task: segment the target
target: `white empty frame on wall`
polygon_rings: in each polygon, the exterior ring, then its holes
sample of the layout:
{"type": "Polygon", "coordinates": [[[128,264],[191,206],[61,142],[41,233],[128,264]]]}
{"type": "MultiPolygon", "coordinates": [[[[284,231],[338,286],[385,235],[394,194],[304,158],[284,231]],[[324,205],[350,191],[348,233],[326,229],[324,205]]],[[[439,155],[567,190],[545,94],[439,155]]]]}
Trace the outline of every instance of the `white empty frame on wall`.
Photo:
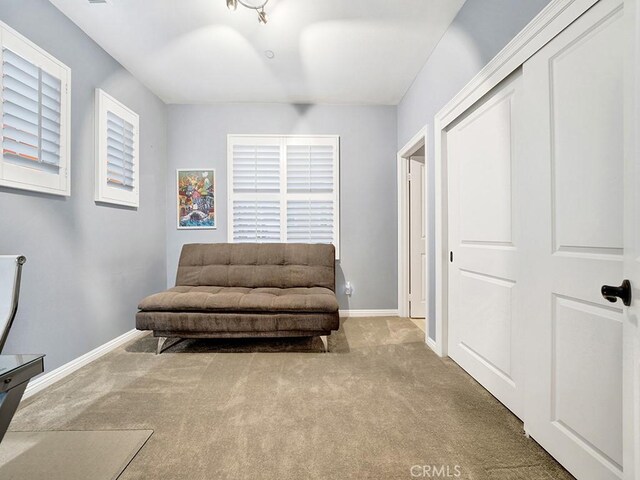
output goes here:
{"type": "Polygon", "coordinates": [[[34,44],[0,22],[0,115],[1,119],[0,136],[1,153],[0,160],[0,185],[15,188],[66,196],[70,195],[69,166],[69,145],[70,101],[69,89],[71,70],[65,65],[34,44]]]}
{"type": "Polygon", "coordinates": [[[95,198],[97,202],[109,203],[133,207],[138,207],[139,203],[139,118],[137,114],[101,90],[96,89],[96,187],[95,198]]]}

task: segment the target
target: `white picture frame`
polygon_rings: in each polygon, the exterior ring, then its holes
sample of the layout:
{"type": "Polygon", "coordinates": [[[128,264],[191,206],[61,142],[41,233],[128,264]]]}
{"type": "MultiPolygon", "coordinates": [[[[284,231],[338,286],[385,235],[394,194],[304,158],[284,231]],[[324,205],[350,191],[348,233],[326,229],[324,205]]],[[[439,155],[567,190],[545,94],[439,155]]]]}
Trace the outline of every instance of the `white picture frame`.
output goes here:
{"type": "Polygon", "coordinates": [[[182,168],[176,170],[176,225],[178,230],[217,230],[216,176],[216,170],[212,168],[182,168]]]}

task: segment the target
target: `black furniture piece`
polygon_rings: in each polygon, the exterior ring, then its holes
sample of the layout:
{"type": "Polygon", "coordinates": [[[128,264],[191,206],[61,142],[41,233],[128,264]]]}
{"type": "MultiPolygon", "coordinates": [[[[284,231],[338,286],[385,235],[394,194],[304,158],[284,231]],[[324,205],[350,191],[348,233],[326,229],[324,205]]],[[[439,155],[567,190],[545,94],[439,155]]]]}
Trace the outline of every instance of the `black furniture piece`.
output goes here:
{"type": "Polygon", "coordinates": [[[30,379],[44,371],[44,355],[0,355],[0,442],[1,442],[16,411],[30,379]]]}

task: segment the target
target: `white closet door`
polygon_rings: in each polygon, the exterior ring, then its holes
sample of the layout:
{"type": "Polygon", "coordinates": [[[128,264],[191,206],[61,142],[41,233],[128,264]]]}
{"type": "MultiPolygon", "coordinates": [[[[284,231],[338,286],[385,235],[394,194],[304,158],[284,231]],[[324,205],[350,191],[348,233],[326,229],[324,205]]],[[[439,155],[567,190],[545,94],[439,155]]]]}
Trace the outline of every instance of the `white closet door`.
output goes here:
{"type": "Polygon", "coordinates": [[[623,309],[621,303],[610,303],[601,296],[600,289],[603,284],[618,285],[623,277],[623,13],[621,0],[601,0],[533,57],[524,65],[523,76],[527,126],[524,130],[522,176],[519,181],[524,198],[522,248],[523,265],[521,282],[527,346],[525,412],[525,430],[579,479],[608,480],[622,477],[622,346],[623,309]]]}
{"type": "Polygon", "coordinates": [[[410,214],[410,318],[426,318],[426,239],[425,210],[426,206],[424,185],[425,181],[425,158],[415,156],[410,158],[409,163],[410,184],[409,182],[410,198],[409,206],[410,214]]]}
{"type": "Polygon", "coordinates": [[[640,283],[640,56],[640,3],[636,0],[625,2],[625,19],[627,23],[627,61],[634,67],[626,70],[627,82],[625,92],[625,125],[626,139],[624,180],[625,184],[624,215],[625,234],[624,241],[624,278],[630,281],[632,292],[631,304],[626,308],[623,331],[623,418],[624,476],[625,480],[636,480],[640,475],[640,283]]]}
{"type": "Polygon", "coordinates": [[[522,328],[516,300],[519,288],[517,266],[519,245],[516,237],[518,217],[514,214],[518,209],[519,197],[513,186],[513,179],[517,166],[514,142],[515,121],[521,93],[521,74],[516,72],[485,97],[447,131],[446,148],[448,159],[449,197],[449,244],[453,260],[449,264],[449,320],[448,353],[453,359],[518,416],[522,416],[522,328]]]}

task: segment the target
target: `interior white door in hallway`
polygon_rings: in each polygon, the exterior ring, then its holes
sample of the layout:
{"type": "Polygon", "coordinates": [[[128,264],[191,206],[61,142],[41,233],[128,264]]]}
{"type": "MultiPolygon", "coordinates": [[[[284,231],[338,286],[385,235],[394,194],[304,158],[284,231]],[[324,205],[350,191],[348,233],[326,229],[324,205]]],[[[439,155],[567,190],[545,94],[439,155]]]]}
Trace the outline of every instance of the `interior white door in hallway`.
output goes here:
{"type": "Polygon", "coordinates": [[[521,212],[524,230],[520,247],[522,262],[521,288],[527,353],[526,361],[525,430],[580,480],[611,480],[623,477],[622,363],[623,341],[623,302],[611,303],[601,296],[601,285],[619,285],[623,278],[624,243],[623,238],[623,131],[623,9],[621,0],[601,0],[523,65],[523,100],[527,123],[522,130],[522,174],[518,183],[525,202],[521,212]]]}
{"type": "Polygon", "coordinates": [[[410,283],[409,302],[410,318],[426,318],[426,239],[425,204],[425,157],[414,156],[409,159],[409,193],[410,267],[410,283]]]}
{"type": "Polygon", "coordinates": [[[516,301],[519,288],[517,256],[519,247],[517,235],[519,195],[512,182],[517,169],[515,141],[516,122],[521,92],[521,75],[518,71],[505,80],[448,128],[445,143],[448,160],[449,249],[449,324],[448,347],[449,356],[453,359],[518,416],[522,416],[522,329],[516,301]]]}
{"type": "Polygon", "coordinates": [[[629,280],[632,291],[631,302],[625,312],[623,330],[623,428],[624,468],[625,480],[636,480],[640,475],[640,38],[638,30],[640,25],[640,2],[636,0],[626,0],[625,7],[627,57],[625,96],[625,159],[624,180],[625,184],[624,215],[625,234],[624,239],[624,278],[629,280]]]}

